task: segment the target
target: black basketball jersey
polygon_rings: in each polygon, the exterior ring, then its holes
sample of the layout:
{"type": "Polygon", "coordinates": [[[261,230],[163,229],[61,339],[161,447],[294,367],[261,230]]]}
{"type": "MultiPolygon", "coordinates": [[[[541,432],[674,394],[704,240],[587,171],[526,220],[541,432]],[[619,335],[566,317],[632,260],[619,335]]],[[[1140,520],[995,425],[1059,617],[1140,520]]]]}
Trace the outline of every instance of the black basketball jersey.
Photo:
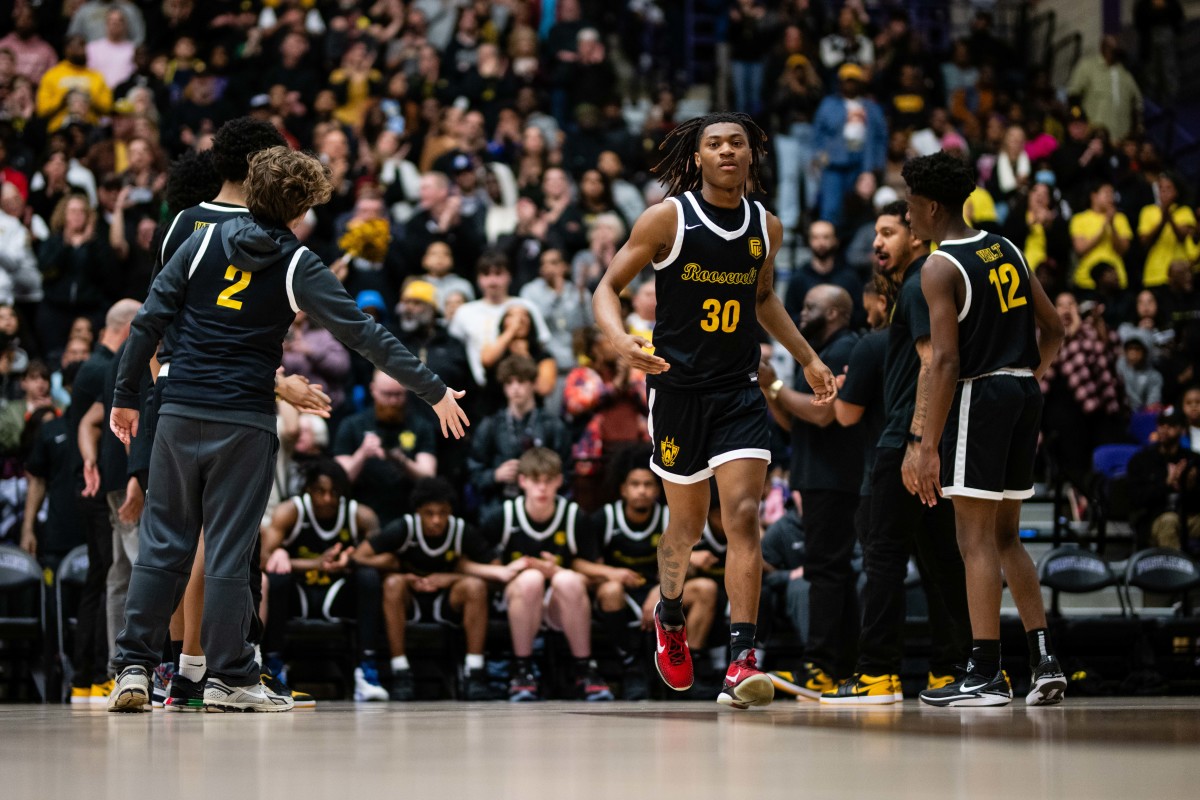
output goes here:
{"type": "Polygon", "coordinates": [[[568,566],[579,553],[578,527],[579,505],[562,497],[557,498],[555,512],[549,521],[538,528],[528,519],[522,497],[506,500],[503,506],[503,523],[497,548],[502,562],[506,564],[525,556],[540,557],[543,552],[551,553],[559,566],[568,566]]]}
{"type": "MultiPolygon", "coordinates": [[[[161,249],[157,255],[151,276],[151,283],[182,244],[196,231],[219,223],[234,216],[249,216],[248,208],[221,203],[203,202],[195,206],[179,212],[170,224],[164,237],[161,249]]],[[[172,325],[165,330],[157,354],[157,359],[161,365],[169,364],[174,350],[176,334],[176,326],[172,325]]],[[[165,375],[160,370],[160,377],[165,375]]]]}
{"type": "Polygon", "coordinates": [[[389,525],[380,535],[372,539],[372,545],[377,551],[394,553],[400,559],[402,571],[423,576],[436,573],[454,572],[458,563],[464,556],[483,564],[490,559],[477,542],[477,535],[468,528],[464,520],[453,515],[449,517],[446,533],[438,539],[430,539],[424,531],[420,516],[416,514],[406,514],[389,525]]]}
{"type": "Polygon", "coordinates": [[[767,212],[760,203],[742,200],[743,218],[739,228],[725,231],[708,217],[695,194],[687,191],[681,196],[667,198],[677,209],[677,229],[673,249],[663,261],[653,263],[658,301],[653,336],[654,351],[671,365],[669,372],[647,376],[648,388],[668,390],[721,390],[756,384],[760,353],[755,302],[759,275],[770,247],[767,232],[767,212]]]}
{"type": "Polygon", "coordinates": [[[643,576],[650,583],[656,583],[658,570],[657,552],[660,539],[666,529],[669,513],[664,506],[656,504],[647,523],[639,530],[634,530],[626,519],[623,501],[618,500],[604,506],[597,514],[597,519],[604,561],[608,565],[630,569],[643,576]]]}
{"type": "Polygon", "coordinates": [[[275,415],[274,372],[282,360],[283,342],[297,311],[291,299],[290,273],[306,250],[295,242],[291,250],[279,249],[269,255],[274,259],[257,263],[241,260],[234,266],[222,240],[223,225],[208,225],[193,235],[203,238],[188,268],[186,299],[173,326],[176,332],[168,381],[162,393],[163,407],[175,401],[194,406],[210,406],[275,415]],[[219,394],[211,390],[218,385],[223,388],[219,394]]]}
{"type": "Polygon", "coordinates": [[[949,259],[962,274],[966,287],[964,304],[958,315],[959,339],[960,379],[968,379],[1007,369],[1035,369],[1040,362],[1030,281],[1034,279],[1019,249],[1005,237],[981,231],[971,238],[941,242],[936,254],[949,259]]]}
{"type": "Polygon", "coordinates": [[[727,541],[723,541],[717,538],[710,526],[706,523],[703,529],[701,538],[694,549],[709,552],[717,557],[716,563],[710,568],[703,570],[698,570],[699,575],[718,579],[722,579],[725,573],[727,552],[727,541]]]}
{"type": "MultiPolygon", "coordinates": [[[[318,559],[325,551],[339,543],[345,548],[358,544],[357,513],[358,505],[356,501],[340,498],[337,515],[331,527],[324,528],[314,515],[310,495],[290,498],[298,510],[297,522],[281,544],[291,557],[299,559],[318,559]]],[[[321,570],[309,570],[305,575],[305,584],[312,586],[327,585],[331,583],[331,575],[321,570]]]]}

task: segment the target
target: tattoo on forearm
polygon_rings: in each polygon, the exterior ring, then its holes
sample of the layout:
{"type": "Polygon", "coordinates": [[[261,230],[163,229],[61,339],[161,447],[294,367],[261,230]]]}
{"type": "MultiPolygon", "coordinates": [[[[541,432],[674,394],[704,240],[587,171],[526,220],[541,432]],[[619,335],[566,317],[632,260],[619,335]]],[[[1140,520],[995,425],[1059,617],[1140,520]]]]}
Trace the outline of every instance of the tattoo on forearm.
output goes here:
{"type": "Polygon", "coordinates": [[[922,363],[918,377],[916,401],[910,431],[917,435],[921,435],[924,429],[929,397],[929,367],[926,363],[922,363]]]}

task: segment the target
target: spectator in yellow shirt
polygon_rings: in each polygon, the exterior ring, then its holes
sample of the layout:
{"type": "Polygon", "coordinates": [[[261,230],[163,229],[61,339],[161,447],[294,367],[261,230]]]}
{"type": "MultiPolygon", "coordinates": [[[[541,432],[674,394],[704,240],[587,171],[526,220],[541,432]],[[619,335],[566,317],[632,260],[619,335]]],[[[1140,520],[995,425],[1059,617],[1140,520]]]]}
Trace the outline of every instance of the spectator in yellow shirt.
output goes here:
{"type": "Polygon", "coordinates": [[[1091,276],[1091,270],[1097,263],[1109,262],[1117,269],[1121,288],[1127,288],[1128,282],[1123,256],[1129,247],[1133,236],[1132,229],[1126,216],[1116,210],[1113,185],[1102,181],[1089,191],[1090,208],[1077,214],[1071,219],[1069,228],[1075,251],[1079,258],[1075,273],[1075,284],[1077,288],[1090,289],[1096,288],[1091,276]]]}
{"type": "Polygon", "coordinates": [[[1193,210],[1179,201],[1179,192],[1176,177],[1168,173],[1162,173],[1157,181],[1158,203],[1142,207],[1139,217],[1138,232],[1141,243],[1147,250],[1143,283],[1148,288],[1166,284],[1170,262],[1177,260],[1195,261],[1200,254],[1200,245],[1194,239],[1197,229],[1197,220],[1193,210]]]}
{"type": "Polygon", "coordinates": [[[53,133],[69,121],[81,121],[91,124],[97,123],[100,116],[108,113],[112,106],[112,93],[100,72],[87,68],[87,42],[82,36],[72,36],[67,38],[64,48],[64,59],[45,73],[39,86],[36,98],[37,115],[47,120],[47,130],[53,133]],[[81,95],[86,104],[79,101],[81,95]]]}

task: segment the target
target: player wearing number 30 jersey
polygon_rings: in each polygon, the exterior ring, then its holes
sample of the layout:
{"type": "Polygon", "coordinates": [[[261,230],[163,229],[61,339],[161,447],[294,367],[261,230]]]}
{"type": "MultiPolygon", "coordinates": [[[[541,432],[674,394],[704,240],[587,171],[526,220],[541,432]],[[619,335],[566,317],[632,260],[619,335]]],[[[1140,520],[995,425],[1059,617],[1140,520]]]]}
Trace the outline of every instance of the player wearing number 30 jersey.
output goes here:
{"type": "Polygon", "coordinates": [[[1064,338],[1063,327],[1043,288],[1032,274],[1019,250],[1005,238],[970,229],[963,221],[962,207],[975,185],[968,166],[944,152],[910,161],[904,168],[912,235],[939,243],[939,250],[928,258],[921,273],[922,289],[929,307],[933,356],[929,370],[927,416],[918,451],[917,494],[931,506],[942,496],[953,498],[958,542],[964,561],[973,644],[966,674],[946,687],[921,692],[921,700],[935,706],[992,706],[1009,704],[1013,693],[1000,667],[999,617],[1002,581],[1006,579],[1028,635],[1032,674],[1028,705],[1046,705],[1061,702],[1067,681],[1051,649],[1037,573],[1019,538],[1020,501],[1032,495],[1033,467],[1043,400],[1037,379],[1052,363],[1064,338]]]}
{"type": "Polygon", "coordinates": [[[771,681],[755,666],[753,644],[762,571],[757,511],[768,460],[766,403],[758,386],[758,326],[780,341],[802,365],[818,404],[831,403],[836,391],[833,377],[795,327],[774,291],[773,262],[783,234],[779,220],[744,195],[757,187],[766,136],[748,115],[722,112],[691,120],[675,128],[660,147],[666,153],[656,169],[668,187],[669,199],[642,214],[596,290],[593,302],[597,323],[629,365],[647,372],[653,452],[650,468],[664,479],[670,519],[659,545],[660,602],[654,614],[657,639],[656,666],[665,683],[679,692],[691,687],[693,675],[681,604],[689,554],[701,536],[710,508],[709,478],[714,476],[720,496],[722,521],[729,541],[726,580],[731,607],[731,664],[718,702],[738,708],[768,704],[773,697],[771,681]],[[647,342],[624,329],[617,295],[649,262],[655,270],[658,302],[652,355],[644,349],[647,342]]]}

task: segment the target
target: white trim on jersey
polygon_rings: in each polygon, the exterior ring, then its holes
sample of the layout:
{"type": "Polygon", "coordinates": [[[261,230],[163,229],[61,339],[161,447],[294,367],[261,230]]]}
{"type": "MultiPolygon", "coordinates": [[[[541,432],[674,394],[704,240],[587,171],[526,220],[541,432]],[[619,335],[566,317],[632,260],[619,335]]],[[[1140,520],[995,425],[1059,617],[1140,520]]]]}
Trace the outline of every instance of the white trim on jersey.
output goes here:
{"type": "Polygon", "coordinates": [[[578,549],[576,537],[576,524],[578,512],[578,505],[574,503],[567,504],[567,518],[566,525],[567,543],[570,553],[575,557],[578,553],[578,549]]]}
{"type": "Polygon", "coordinates": [[[946,240],[938,243],[939,248],[949,245],[969,244],[978,241],[987,235],[987,231],[979,230],[976,235],[965,239],[950,240],[946,240]]]}
{"type": "MultiPolygon", "coordinates": [[[[653,423],[654,416],[653,415],[654,404],[656,396],[656,389],[651,388],[648,395],[647,410],[647,430],[649,438],[652,443],[656,441],[654,436],[653,423]]],[[[651,466],[653,466],[653,460],[651,457],[651,466]]]]}
{"type": "Polygon", "coordinates": [[[955,452],[954,471],[954,487],[965,487],[966,466],[968,442],[968,430],[973,382],[969,379],[962,382],[962,387],[959,408],[959,417],[955,452]]]}
{"type": "Polygon", "coordinates": [[[671,197],[666,200],[676,206],[677,224],[676,233],[672,249],[666,258],[660,262],[652,262],[653,267],[656,271],[668,267],[677,259],[683,245],[685,226],[683,207],[678,199],[674,197],[671,197]]]}
{"type": "Polygon", "coordinates": [[[311,496],[307,493],[302,496],[303,509],[315,534],[324,541],[330,541],[336,538],[346,523],[347,510],[350,504],[344,497],[339,500],[338,513],[332,529],[323,529],[320,525],[312,508],[311,496]]]}
{"type": "Polygon", "coordinates": [[[456,553],[460,552],[460,547],[455,547],[456,543],[461,545],[462,521],[452,515],[449,520],[443,543],[436,549],[431,548],[426,541],[420,516],[414,513],[412,517],[416,542],[421,551],[431,558],[440,558],[453,548],[456,553]]]}
{"type": "Polygon", "coordinates": [[[218,205],[205,201],[198,204],[200,208],[221,213],[248,214],[250,213],[248,208],[243,206],[228,206],[218,205]]]}
{"type": "Polygon", "coordinates": [[[511,501],[515,510],[517,524],[524,533],[537,541],[544,541],[553,535],[559,527],[568,508],[568,501],[559,495],[556,499],[556,508],[553,516],[542,531],[536,531],[527,517],[523,498],[515,498],[511,501]]]}
{"type": "Polygon", "coordinates": [[[1034,488],[1030,487],[1029,489],[1023,490],[1005,490],[1003,493],[1003,499],[1008,500],[1023,500],[1031,498],[1034,494],[1034,488]]]}
{"type": "Polygon", "coordinates": [[[702,530],[702,534],[701,539],[706,541],[714,550],[717,554],[725,554],[727,551],[728,543],[722,543],[718,541],[707,522],[706,522],[702,530]]]}
{"type": "Polygon", "coordinates": [[[650,468],[654,473],[660,476],[663,480],[682,485],[690,485],[707,479],[713,476],[713,471],[710,467],[706,467],[699,471],[691,475],[683,476],[668,472],[651,461],[650,468]]]}
{"type": "MultiPolygon", "coordinates": [[[[663,514],[663,506],[655,502],[654,510],[644,529],[640,531],[634,531],[629,525],[625,515],[623,501],[618,500],[605,507],[615,512],[615,526],[625,537],[635,541],[642,541],[651,536],[657,529],[663,514]]],[[[606,538],[606,545],[611,539],[611,535],[606,538]]]]}
{"type": "MultiPolygon", "coordinates": [[[[1021,262],[1025,269],[1027,277],[1032,275],[1022,250],[1016,246],[1013,242],[1005,237],[1000,237],[1002,241],[1012,247],[1012,248],[1017,254],[1021,262]]],[[[1030,300],[1032,303],[1032,292],[1030,295],[1030,300]]]]}
{"type": "Polygon", "coordinates": [[[712,469],[734,460],[741,459],[758,459],[767,461],[769,463],[771,460],[771,454],[769,450],[756,448],[742,448],[724,452],[710,458],[708,462],[709,467],[712,469]]]}
{"type": "Polygon", "coordinates": [[[756,200],[754,204],[758,207],[760,216],[760,222],[762,230],[764,245],[764,254],[769,254],[771,249],[768,227],[768,213],[764,206],[756,200]]]}
{"type": "Polygon", "coordinates": [[[188,273],[188,278],[190,279],[198,267],[200,262],[208,247],[216,226],[209,225],[206,229],[202,242],[196,254],[191,263],[188,273]]]}
{"type": "Polygon", "coordinates": [[[960,272],[963,278],[965,286],[965,296],[964,305],[957,317],[959,323],[965,320],[971,308],[973,296],[971,281],[966,270],[957,258],[941,250],[933,254],[944,258],[954,264],[960,272]]]}
{"type": "Polygon", "coordinates": [[[172,234],[180,218],[184,212],[180,211],[173,219],[162,242],[160,253],[160,260],[165,264],[167,260],[166,253],[166,248],[172,234]]]}
{"type": "Polygon", "coordinates": [[[300,308],[298,307],[293,286],[295,270],[303,253],[308,251],[307,247],[301,246],[296,252],[290,262],[287,271],[285,281],[285,287],[290,307],[296,313],[300,313],[300,308]]]}
{"type": "MultiPolygon", "coordinates": [[[[955,486],[942,487],[942,494],[944,498],[963,497],[993,501],[1000,501],[1008,498],[1006,493],[986,490],[982,490],[955,485],[955,486]]],[[[1032,496],[1032,490],[1030,490],[1030,496],[1032,496]]]]}
{"type": "Polygon", "coordinates": [[[751,212],[748,200],[743,196],[742,200],[745,217],[741,227],[735,231],[728,231],[718,226],[707,217],[692,192],[685,192],[684,195],[689,201],[702,223],[711,231],[727,241],[731,241],[745,234],[749,226],[751,218],[751,212]]]}

